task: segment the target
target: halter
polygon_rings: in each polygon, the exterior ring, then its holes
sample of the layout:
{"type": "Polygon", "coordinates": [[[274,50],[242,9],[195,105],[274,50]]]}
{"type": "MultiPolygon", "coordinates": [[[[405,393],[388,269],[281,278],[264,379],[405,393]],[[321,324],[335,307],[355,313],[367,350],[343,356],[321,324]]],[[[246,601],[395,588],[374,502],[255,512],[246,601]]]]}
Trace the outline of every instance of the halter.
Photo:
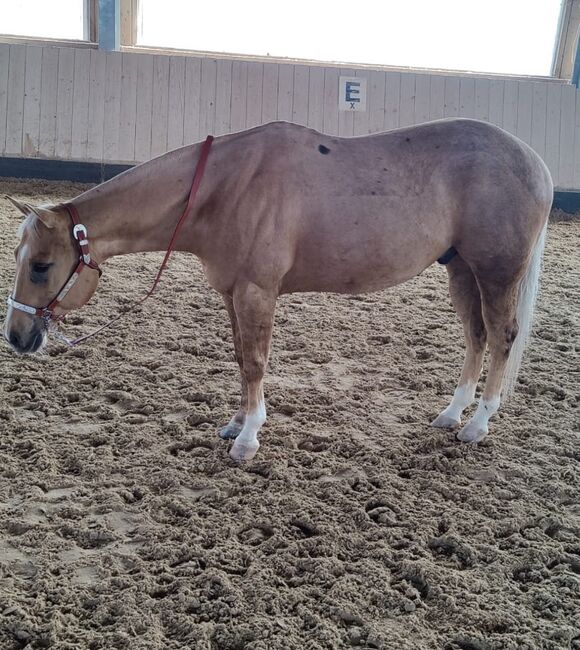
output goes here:
{"type": "Polygon", "coordinates": [[[98,271],[100,276],[102,272],[98,265],[91,257],[89,247],[88,235],[86,226],[80,222],[78,212],[75,206],[71,203],[66,203],[62,206],[67,210],[73,224],[72,231],[72,235],[78,246],[79,252],[79,259],[78,263],[61,289],[53,300],[46,307],[35,307],[16,301],[11,295],[6,299],[9,306],[31,315],[41,317],[47,325],[52,320],[60,320],[54,314],[54,310],[64,299],[75,284],[84,268],[89,268],[98,271]]]}

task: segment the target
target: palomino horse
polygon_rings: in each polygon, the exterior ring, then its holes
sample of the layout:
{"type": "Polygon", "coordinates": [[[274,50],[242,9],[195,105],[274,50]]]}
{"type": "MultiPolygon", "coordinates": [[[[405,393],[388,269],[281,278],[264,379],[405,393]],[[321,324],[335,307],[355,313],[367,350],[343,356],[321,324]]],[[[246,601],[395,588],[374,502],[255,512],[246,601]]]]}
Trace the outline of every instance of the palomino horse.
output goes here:
{"type": "MultiPolygon", "coordinates": [[[[467,349],[462,373],[451,402],[432,423],[436,427],[458,428],[462,412],[473,402],[487,342],[491,353],[488,377],[475,414],[457,434],[460,441],[481,441],[488,432],[488,419],[498,410],[504,373],[506,378],[505,394],[513,387],[531,324],[553,187],[546,165],[527,145],[495,126],[472,120],[454,118],[378,134],[346,139],[324,135],[290,123],[273,123],[215,139],[201,186],[174,248],[195,254],[201,261],[209,284],[222,295],[231,321],[236,355],[241,371],[242,405],[219,435],[235,440],[230,453],[235,460],[251,460],[259,446],[257,435],[266,418],[262,381],[268,359],[277,296],[293,292],[365,293],[399,284],[419,274],[437,260],[447,264],[451,298],[464,326],[467,349]]],[[[93,257],[89,265],[80,264],[67,205],[33,207],[13,201],[26,216],[16,254],[16,278],[5,325],[5,336],[17,352],[34,352],[45,342],[46,326],[42,308],[51,301],[54,318],[86,304],[98,286],[98,265],[114,255],[167,249],[172,231],[187,203],[193,172],[201,152],[200,143],[180,148],[138,166],[78,196],[71,203],[83,224],[74,236],[93,257]],[[76,269],[79,278],[59,304],[53,300],[76,269]]]]}

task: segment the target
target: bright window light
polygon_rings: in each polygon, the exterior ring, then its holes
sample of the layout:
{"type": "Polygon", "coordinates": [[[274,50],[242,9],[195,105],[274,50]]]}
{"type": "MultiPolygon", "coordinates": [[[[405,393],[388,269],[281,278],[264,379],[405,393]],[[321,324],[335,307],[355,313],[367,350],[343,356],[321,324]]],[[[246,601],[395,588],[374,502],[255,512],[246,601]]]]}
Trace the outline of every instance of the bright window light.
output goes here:
{"type": "Polygon", "coordinates": [[[524,75],[550,75],[561,0],[367,0],[358,0],[354,3],[338,3],[334,0],[294,0],[287,2],[272,0],[214,0],[210,2],[198,0],[140,0],[138,43],[142,45],[239,54],[302,58],[310,60],[449,69],[524,75]]]}
{"type": "Polygon", "coordinates": [[[85,0],[0,0],[0,33],[10,35],[79,40],[85,39],[84,30],[84,22],[85,0]]]}

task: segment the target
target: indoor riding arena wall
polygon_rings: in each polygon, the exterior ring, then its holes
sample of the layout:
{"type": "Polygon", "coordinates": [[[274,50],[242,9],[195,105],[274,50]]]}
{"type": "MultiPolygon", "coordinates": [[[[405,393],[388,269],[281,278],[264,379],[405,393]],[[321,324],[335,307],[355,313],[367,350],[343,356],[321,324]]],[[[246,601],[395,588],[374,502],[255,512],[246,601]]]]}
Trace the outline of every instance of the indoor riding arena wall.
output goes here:
{"type": "Polygon", "coordinates": [[[561,79],[529,78],[408,72],[364,67],[347,67],[270,62],[221,57],[124,52],[106,52],[88,47],[62,47],[0,43],[0,117],[0,156],[134,164],[178,147],[204,139],[209,134],[220,135],[280,119],[306,125],[325,133],[346,136],[361,135],[447,117],[463,116],[485,120],[504,128],[532,146],[547,163],[557,188],[580,190],[580,96],[576,87],[561,79]],[[338,84],[340,76],[355,76],[367,79],[367,112],[338,111],[338,84]]]}

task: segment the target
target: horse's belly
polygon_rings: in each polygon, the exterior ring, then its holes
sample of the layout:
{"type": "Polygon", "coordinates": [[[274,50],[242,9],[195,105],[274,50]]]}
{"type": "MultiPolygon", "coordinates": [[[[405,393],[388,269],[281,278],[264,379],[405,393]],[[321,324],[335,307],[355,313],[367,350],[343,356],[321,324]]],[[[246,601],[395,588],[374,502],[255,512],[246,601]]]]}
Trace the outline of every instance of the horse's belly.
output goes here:
{"type": "Polygon", "coordinates": [[[379,257],[371,255],[358,256],[350,255],[343,260],[332,255],[327,256],[321,251],[317,256],[298,255],[294,265],[283,279],[281,293],[304,292],[312,291],[356,294],[380,290],[402,283],[419,274],[437,258],[432,255],[401,256],[397,255],[379,257]]]}

